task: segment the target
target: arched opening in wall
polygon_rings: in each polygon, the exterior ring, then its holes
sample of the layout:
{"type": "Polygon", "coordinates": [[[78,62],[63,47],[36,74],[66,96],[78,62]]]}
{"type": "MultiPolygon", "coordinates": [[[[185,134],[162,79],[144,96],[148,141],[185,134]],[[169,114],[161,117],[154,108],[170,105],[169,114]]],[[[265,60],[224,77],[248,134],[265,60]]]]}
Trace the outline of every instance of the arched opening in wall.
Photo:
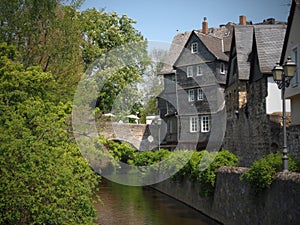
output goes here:
{"type": "Polygon", "coordinates": [[[278,144],[273,142],[271,145],[271,148],[270,149],[272,153],[276,153],[279,149],[279,148],[278,144]]]}

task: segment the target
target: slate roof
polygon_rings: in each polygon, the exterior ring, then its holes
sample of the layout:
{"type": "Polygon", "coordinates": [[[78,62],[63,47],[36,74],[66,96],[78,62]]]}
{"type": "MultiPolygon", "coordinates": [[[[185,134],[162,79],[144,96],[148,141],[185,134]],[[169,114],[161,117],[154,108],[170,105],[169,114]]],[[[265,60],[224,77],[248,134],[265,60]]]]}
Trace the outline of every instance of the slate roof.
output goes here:
{"type": "Polygon", "coordinates": [[[173,39],[172,43],[170,47],[167,55],[164,61],[164,65],[162,69],[159,74],[160,75],[175,73],[173,66],[183,50],[193,32],[195,33],[207,48],[216,58],[221,60],[228,61],[229,59],[227,55],[223,52],[229,52],[231,43],[232,33],[232,27],[228,26],[223,26],[219,28],[209,28],[209,35],[202,34],[201,30],[195,30],[177,34],[173,39]]]}
{"type": "Polygon", "coordinates": [[[222,39],[212,35],[206,35],[198,31],[195,31],[195,32],[198,37],[207,48],[216,58],[222,60],[227,61],[229,60],[228,56],[221,50],[225,48],[221,46],[223,45],[224,47],[224,41],[222,45],[222,39]]]}
{"type": "Polygon", "coordinates": [[[237,64],[238,70],[238,75],[240,80],[248,80],[250,75],[250,63],[249,57],[252,52],[253,42],[253,37],[255,37],[255,41],[257,50],[259,65],[260,69],[262,73],[267,74],[271,73],[275,63],[279,62],[284,39],[285,36],[286,26],[285,24],[274,24],[270,25],[236,25],[234,28],[234,37],[235,43],[232,43],[236,49],[237,64]]]}
{"type": "Polygon", "coordinates": [[[252,51],[253,35],[253,26],[249,25],[236,25],[234,29],[235,43],[236,51],[238,71],[239,79],[246,80],[250,79],[249,78],[250,72],[250,63],[248,59],[249,55],[252,51]]]}
{"type": "Polygon", "coordinates": [[[282,25],[278,24],[280,25],[256,25],[254,26],[255,32],[255,36],[257,49],[260,69],[262,73],[271,73],[272,70],[276,62],[279,62],[284,41],[286,29],[286,25],[282,25]]]}
{"type": "Polygon", "coordinates": [[[164,64],[161,71],[160,71],[159,75],[169,74],[171,73],[175,73],[175,71],[173,68],[173,66],[177,59],[181,53],[192,32],[193,31],[189,31],[189,32],[180,33],[176,35],[173,39],[172,43],[164,60],[164,64]]]}

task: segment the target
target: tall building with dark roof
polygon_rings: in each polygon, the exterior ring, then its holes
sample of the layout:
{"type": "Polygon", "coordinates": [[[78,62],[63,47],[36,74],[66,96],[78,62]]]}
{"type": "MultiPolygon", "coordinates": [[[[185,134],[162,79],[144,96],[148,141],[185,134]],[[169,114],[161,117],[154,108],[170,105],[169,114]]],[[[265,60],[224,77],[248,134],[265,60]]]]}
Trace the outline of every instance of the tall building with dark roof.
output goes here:
{"type": "MultiPolygon", "coordinates": [[[[212,148],[220,148],[222,137],[222,128],[219,113],[224,112],[224,99],[223,95],[226,78],[226,73],[228,66],[229,55],[232,33],[232,24],[215,28],[208,28],[206,17],[202,24],[202,30],[195,30],[177,34],[174,38],[170,47],[165,63],[159,75],[164,76],[164,90],[158,97],[158,107],[160,112],[160,116],[166,124],[166,133],[160,147],[198,150],[206,148],[209,141],[212,148]],[[215,138],[211,138],[213,132],[215,138]]],[[[223,120],[223,128],[226,127],[223,120]]]]}
{"type": "Polygon", "coordinates": [[[274,81],[272,77],[272,71],[275,62],[279,61],[286,30],[286,24],[278,23],[272,20],[272,24],[265,23],[254,25],[240,25],[234,26],[233,33],[225,91],[226,109],[227,121],[225,137],[223,142],[224,146],[239,157],[239,162],[241,166],[250,166],[256,160],[273,151],[277,151],[281,144],[280,133],[280,123],[278,123],[278,112],[282,112],[281,97],[281,93],[274,81]]]}

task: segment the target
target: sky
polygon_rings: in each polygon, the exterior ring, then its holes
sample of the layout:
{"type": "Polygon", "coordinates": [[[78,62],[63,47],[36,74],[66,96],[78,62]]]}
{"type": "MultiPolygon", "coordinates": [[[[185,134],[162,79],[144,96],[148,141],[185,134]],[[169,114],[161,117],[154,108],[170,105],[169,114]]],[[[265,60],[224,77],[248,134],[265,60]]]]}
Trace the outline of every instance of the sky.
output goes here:
{"type": "Polygon", "coordinates": [[[115,12],[121,15],[125,14],[137,22],[134,26],[149,41],[171,42],[174,36],[179,32],[183,32],[202,28],[203,17],[207,17],[207,21],[210,27],[218,27],[222,24],[226,24],[229,22],[239,23],[239,15],[245,15],[248,21],[255,23],[261,22],[265,19],[270,18],[274,18],[279,21],[287,21],[290,8],[289,4],[290,0],[86,0],[80,9],[94,8],[99,10],[105,8],[105,12],[115,12]]]}

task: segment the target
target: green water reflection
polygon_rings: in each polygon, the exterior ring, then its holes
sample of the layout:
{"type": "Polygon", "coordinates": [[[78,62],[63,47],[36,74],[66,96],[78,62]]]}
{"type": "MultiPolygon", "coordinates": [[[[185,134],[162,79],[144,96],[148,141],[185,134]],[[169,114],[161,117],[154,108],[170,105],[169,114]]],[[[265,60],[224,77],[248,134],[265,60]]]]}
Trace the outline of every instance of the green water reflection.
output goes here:
{"type": "Polygon", "coordinates": [[[165,195],[146,187],[130,187],[121,185],[104,180],[101,184],[99,194],[105,206],[99,204],[96,206],[98,211],[98,224],[105,225],[216,225],[219,224],[211,220],[197,211],[165,195]]]}

